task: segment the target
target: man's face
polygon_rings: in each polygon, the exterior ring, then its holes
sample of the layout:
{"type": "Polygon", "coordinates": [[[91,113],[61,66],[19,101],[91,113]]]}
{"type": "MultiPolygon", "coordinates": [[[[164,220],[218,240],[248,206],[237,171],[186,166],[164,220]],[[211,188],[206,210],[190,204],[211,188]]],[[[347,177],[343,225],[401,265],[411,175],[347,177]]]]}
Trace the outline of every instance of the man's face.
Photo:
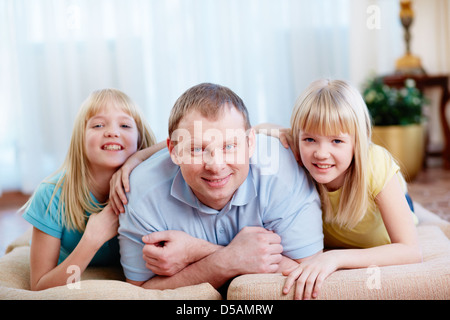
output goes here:
{"type": "Polygon", "coordinates": [[[253,129],[246,133],[244,119],[241,113],[234,107],[226,106],[217,120],[208,119],[202,116],[200,112],[193,110],[183,117],[174,133],[168,140],[168,145],[172,160],[179,165],[184,178],[198,199],[204,204],[216,210],[221,210],[231,199],[235,192],[247,177],[249,169],[249,160],[254,151],[255,137],[253,129]]]}

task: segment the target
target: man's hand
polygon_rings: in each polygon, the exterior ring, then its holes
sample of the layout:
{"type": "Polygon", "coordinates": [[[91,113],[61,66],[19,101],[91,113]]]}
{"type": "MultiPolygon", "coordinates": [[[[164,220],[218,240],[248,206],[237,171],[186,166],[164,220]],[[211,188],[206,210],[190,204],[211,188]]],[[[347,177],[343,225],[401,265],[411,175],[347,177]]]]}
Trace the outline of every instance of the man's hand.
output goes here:
{"type": "Polygon", "coordinates": [[[282,260],[282,256],[283,248],[281,244],[281,239],[276,233],[267,230],[261,227],[244,227],[223,251],[225,253],[223,262],[229,270],[234,276],[242,274],[257,273],[273,273],[278,271],[279,264],[282,260]]]}
{"type": "Polygon", "coordinates": [[[145,244],[143,251],[143,256],[146,263],[146,267],[156,274],[166,276],[172,276],[182,270],[188,265],[201,259],[215,251],[220,247],[212,244],[204,240],[193,237],[182,231],[168,230],[169,231],[154,232],[141,238],[145,244]]]}

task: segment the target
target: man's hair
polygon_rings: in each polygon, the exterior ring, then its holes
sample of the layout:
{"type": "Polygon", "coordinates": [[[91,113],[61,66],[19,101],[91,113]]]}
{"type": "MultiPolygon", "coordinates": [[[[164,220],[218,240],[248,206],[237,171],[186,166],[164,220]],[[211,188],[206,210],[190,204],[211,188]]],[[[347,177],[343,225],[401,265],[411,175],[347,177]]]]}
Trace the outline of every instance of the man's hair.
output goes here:
{"type": "Polygon", "coordinates": [[[193,110],[199,111],[204,117],[215,121],[221,114],[226,106],[233,106],[243,115],[246,130],[251,128],[248,111],[244,103],[240,97],[228,88],[220,85],[209,83],[202,83],[187,90],[178,98],[173,107],[169,119],[169,138],[177,128],[179,123],[184,116],[193,110]]]}

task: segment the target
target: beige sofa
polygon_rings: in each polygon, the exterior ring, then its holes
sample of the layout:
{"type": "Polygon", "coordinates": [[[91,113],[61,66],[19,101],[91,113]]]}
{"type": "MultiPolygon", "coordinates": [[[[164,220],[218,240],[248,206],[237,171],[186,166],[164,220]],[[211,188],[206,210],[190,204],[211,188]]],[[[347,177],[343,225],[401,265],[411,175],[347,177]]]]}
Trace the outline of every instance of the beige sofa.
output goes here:
{"type": "MultiPolygon", "coordinates": [[[[254,300],[292,299],[293,292],[287,295],[280,293],[285,279],[281,274],[259,274],[239,276],[232,281],[228,289],[227,297],[222,297],[217,290],[207,283],[170,290],[146,290],[124,282],[123,275],[120,269],[106,268],[88,268],[79,283],[49,289],[37,292],[30,291],[29,282],[29,242],[30,236],[29,232],[8,246],[6,255],[0,258],[0,299],[164,299],[189,300],[193,299],[214,300],[225,298],[231,300],[254,300]]],[[[423,263],[416,264],[346,270],[339,270],[328,277],[323,285],[319,299],[441,299],[446,300],[450,298],[450,224],[428,211],[416,203],[416,212],[420,220],[418,232],[423,252],[423,263]]]]}

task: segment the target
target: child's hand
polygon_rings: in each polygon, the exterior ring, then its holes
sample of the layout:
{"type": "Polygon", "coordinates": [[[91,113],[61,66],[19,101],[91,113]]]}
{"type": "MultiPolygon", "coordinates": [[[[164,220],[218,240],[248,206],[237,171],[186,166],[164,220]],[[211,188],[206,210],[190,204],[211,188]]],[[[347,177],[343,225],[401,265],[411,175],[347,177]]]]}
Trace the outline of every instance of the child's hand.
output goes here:
{"type": "Polygon", "coordinates": [[[112,238],[117,235],[119,226],[118,217],[114,212],[109,204],[99,213],[95,214],[91,214],[88,220],[85,231],[83,236],[86,235],[90,241],[94,243],[100,248],[104,243],[112,238]]]}
{"type": "Polygon", "coordinates": [[[127,200],[126,193],[130,191],[129,181],[129,177],[132,171],[136,166],[142,162],[140,159],[132,156],[126,161],[120,169],[115,172],[110,181],[110,193],[109,198],[112,209],[117,215],[125,212],[124,205],[127,204],[127,200]]]}
{"type": "Polygon", "coordinates": [[[301,159],[299,153],[298,144],[295,143],[292,133],[290,128],[285,128],[281,126],[273,124],[268,123],[264,123],[258,125],[254,127],[256,133],[260,134],[264,134],[270,136],[278,138],[283,146],[287,149],[291,149],[298,163],[302,166],[301,159]]]}
{"type": "Polygon", "coordinates": [[[324,280],[332,273],[338,269],[333,252],[334,251],[328,251],[330,252],[321,253],[302,262],[295,267],[285,271],[283,271],[283,275],[288,276],[283,289],[283,293],[287,295],[296,281],[294,298],[295,300],[317,298],[318,296],[324,280]]]}
{"type": "Polygon", "coordinates": [[[301,160],[299,153],[298,144],[295,144],[292,133],[290,128],[283,128],[279,130],[279,137],[280,141],[282,144],[286,149],[290,148],[292,151],[297,161],[300,165],[302,165],[301,160]]]}

